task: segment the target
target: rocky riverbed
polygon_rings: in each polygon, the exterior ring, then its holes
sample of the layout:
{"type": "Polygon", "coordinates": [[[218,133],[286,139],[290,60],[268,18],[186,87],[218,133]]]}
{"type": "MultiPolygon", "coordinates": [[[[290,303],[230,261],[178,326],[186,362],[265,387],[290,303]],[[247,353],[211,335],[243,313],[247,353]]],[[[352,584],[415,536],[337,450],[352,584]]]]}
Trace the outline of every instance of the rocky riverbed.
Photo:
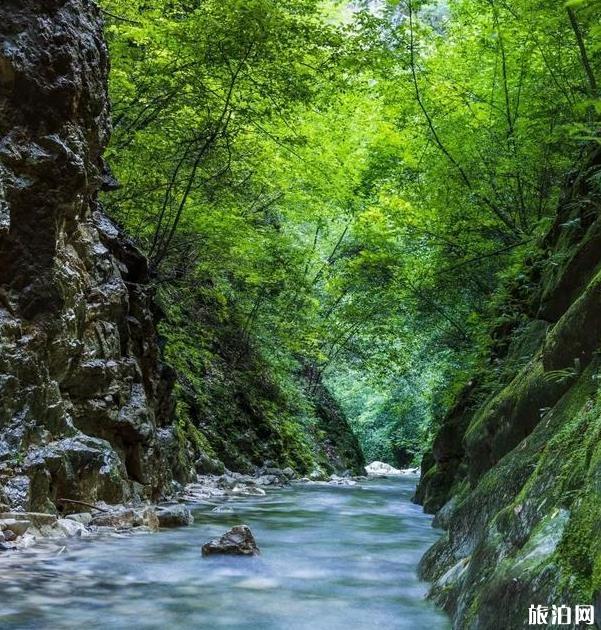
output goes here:
{"type": "Polygon", "coordinates": [[[368,477],[353,477],[349,472],[342,475],[327,475],[317,469],[309,477],[299,478],[291,468],[281,469],[266,465],[256,470],[254,475],[243,474],[226,470],[220,475],[198,475],[194,482],[188,484],[176,493],[173,501],[156,505],[141,503],[110,505],[103,502],[92,504],[65,499],[61,503],[71,513],[60,515],[39,512],[9,511],[8,506],[0,505],[0,553],[32,548],[43,540],[45,552],[62,547],[66,537],[91,538],[112,535],[155,533],[162,529],[190,526],[193,522],[192,510],[194,506],[216,501],[223,505],[217,505],[214,510],[227,509],[226,505],[229,501],[244,497],[263,497],[272,489],[279,488],[294,483],[346,486],[352,486],[368,477]],[[79,507],[81,511],[72,511],[79,507]]]}

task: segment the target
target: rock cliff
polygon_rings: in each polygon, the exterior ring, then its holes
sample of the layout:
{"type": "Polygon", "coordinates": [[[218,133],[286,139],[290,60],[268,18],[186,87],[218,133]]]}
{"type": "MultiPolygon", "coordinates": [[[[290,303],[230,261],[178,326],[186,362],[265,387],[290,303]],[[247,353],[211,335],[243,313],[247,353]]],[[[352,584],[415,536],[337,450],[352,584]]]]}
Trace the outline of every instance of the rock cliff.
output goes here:
{"type": "Polygon", "coordinates": [[[60,498],[92,501],[123,502],[139,496],[155,499],[171,482],[169,455],[178,449],[170,426],[172,373],[160,363],[155,325],[156,315],[145,259],[104,215],[97,199],[98,191],[116,186],[101,157],[110,135],[107,89],[108,57],[103,37],[100,9],[87,0],[3,0],[0,9],[0,502],[15,508],[46,511],[63,508],[60,498]]]}
{"type": "Polygon", "coordinates": [[[588,154],[565,187],[554,224],[542,242],[539,254],[528,261],[528,269],[514,284],[496,326],[488,363],[469,383],[446,418],[422,467],[422,477],[416,498],[445,530],[442,539],[428,552],[421,564],[422,575],[433,582],[432,597],[451,614],[456,628],[527,628],[529,605],[569,605],[597,603],[598,619],[601,583],[601,355],[601,152],[596,148],[588,154]]]}

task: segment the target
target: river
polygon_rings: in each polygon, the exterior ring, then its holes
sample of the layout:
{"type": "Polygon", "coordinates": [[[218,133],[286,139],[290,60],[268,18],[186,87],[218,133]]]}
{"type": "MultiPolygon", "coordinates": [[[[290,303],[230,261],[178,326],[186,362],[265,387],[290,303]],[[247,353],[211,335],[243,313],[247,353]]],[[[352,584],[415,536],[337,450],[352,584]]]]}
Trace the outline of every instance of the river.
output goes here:
{"type": "Polygon", "coordinates": [[[297,484],[269,492],[267,496],[245,498],[194,507],[194,526],[154,534],[104,538],[96,541],[71,540],[60,554],[40,555],[40,550],[0,558],[0,628],[4,630],[26,629],[181,630],[226,628],[244,630],[368,630],[372,628],[426,630],[450,628],[448,621],[424,597],[427,587],[416,579],[416,567],[422,553],[438,538],[429,518],[409,501],[416,478],[372,479],[351,487],[297,484]],[[263,553],[259,558],[217,557],[201,558],[200,545],[239,523],[249,524],[263,553]]]}

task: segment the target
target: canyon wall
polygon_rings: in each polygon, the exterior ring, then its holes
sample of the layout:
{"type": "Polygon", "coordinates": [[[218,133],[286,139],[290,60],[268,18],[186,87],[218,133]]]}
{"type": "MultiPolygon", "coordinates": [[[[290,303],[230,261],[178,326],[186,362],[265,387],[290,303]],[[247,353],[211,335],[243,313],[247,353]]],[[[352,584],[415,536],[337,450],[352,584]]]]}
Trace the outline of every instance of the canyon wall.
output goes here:
{"type": "MultiPolygon", "coordinates": [[[[451,614],[456,628],[528,628],[528,607],[596,603],[598,619],[601,587],[601,251],[601,151],[596,147],[588,151],[565,185],[555,221],[522,275],[516,279],[498,316],[488,361],[468,384],[444,420],[430,452],[425,457],[416,498],[445,530],[442,538],[428,553],[421,563],[421,574],[433,583],[431,596],[451,614]]],[[[571,627],[584,627],[572,618],[571,627]]]]}
{"type": "Polygon", "coordinates": [[[79,509],[72,501],[117,503],[164,498],[197,473],[223,471],[223,465],[248,472],[267,461],[306,472],[321,464],[326,471],[351,469],[361,473],[363,461],[360,447],[336,404],[324,392],[314,401],[316,421],[303,424],[305,409],[287,399],[252,356],[239,357],[240,332],[218,321],[214,336],[218,341],[210,371],[197,359],[199,340],[216,315],[197,306],[184,321],[166,317],[163,322],[164,339],[156,333],[162,315],[155,299],[146,258],[105,214],[97,196],[118,186],[102,157],[111,135],[107,81],[109,66],[101,9],[88,0],[4,0],[0,12],[0,505],[19,510],[66,511],[79,509]],[[177,371],[162,362],[162,349],[177,371]]]}
{"type": "Polygon", "coordinates": [[[116,185],[101,157],[111,132],[107,89],[108,61],[100,10],[88,0],[4,0],[0,12],[0,503],[32,510],[54,510],[65,499],[118,503],[136,498],[155,498],[169,490],[177,444],[170,422],[173,373],[160,362],[155,323],[157,317],[145,259],[103,213],[97,194],[116,185]]]}

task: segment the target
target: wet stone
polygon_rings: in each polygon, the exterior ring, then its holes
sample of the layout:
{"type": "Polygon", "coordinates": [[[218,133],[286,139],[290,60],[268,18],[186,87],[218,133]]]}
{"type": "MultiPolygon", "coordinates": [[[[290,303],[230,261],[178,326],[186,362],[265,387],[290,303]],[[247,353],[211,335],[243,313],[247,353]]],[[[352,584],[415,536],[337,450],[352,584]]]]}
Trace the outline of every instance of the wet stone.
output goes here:
{"type": "Polygon", "coordinates": [[[194,519],[189,509],[183,505],[173,505],[171,506],[160,507],[157,512],[159,527],[164,528],[170,528],[190,526],[193,523],[194,519]]]}
{"type": "Polygon", "coordinates": [[[252,556],[259,555],[260,551],[256,544],[255,539],[249,527],[244,525],[234,527],[220,537],[213,540],[202,546],[202,556],[219,555],[235,555],[252,556]]]}
{"type": "Polygon", "coordinates": [[[92,519],[92,513],[77,513],[68,515],[64,518],[83,524],[85,526],[89,525],[92,519]]]}
{"type": "Polygon", "coordinates": [[[57,517],[52,514],[32,512],[2,512],[0,515],[0,521],[10,519],[30,521],[35,527],[40,527],[46,525],[52,525],[56,523],[57,517]]]}
{"type": "Polygon", "coordinates": [[[60,519],[56,522],[59,529],[65,536],[70,537],[81,537],[86,535],[87,531],[83,524],[73,520],[69,519],[60,519]]]}
{"type": "Polygon", "coordinates": [[[27,520],[18,519],[10,518],[5,519],[0,519],[0,530],[5,532],[8,530],[12,532],[17,536],[23,535],[32,525],[31,521],[27,520]]]}

